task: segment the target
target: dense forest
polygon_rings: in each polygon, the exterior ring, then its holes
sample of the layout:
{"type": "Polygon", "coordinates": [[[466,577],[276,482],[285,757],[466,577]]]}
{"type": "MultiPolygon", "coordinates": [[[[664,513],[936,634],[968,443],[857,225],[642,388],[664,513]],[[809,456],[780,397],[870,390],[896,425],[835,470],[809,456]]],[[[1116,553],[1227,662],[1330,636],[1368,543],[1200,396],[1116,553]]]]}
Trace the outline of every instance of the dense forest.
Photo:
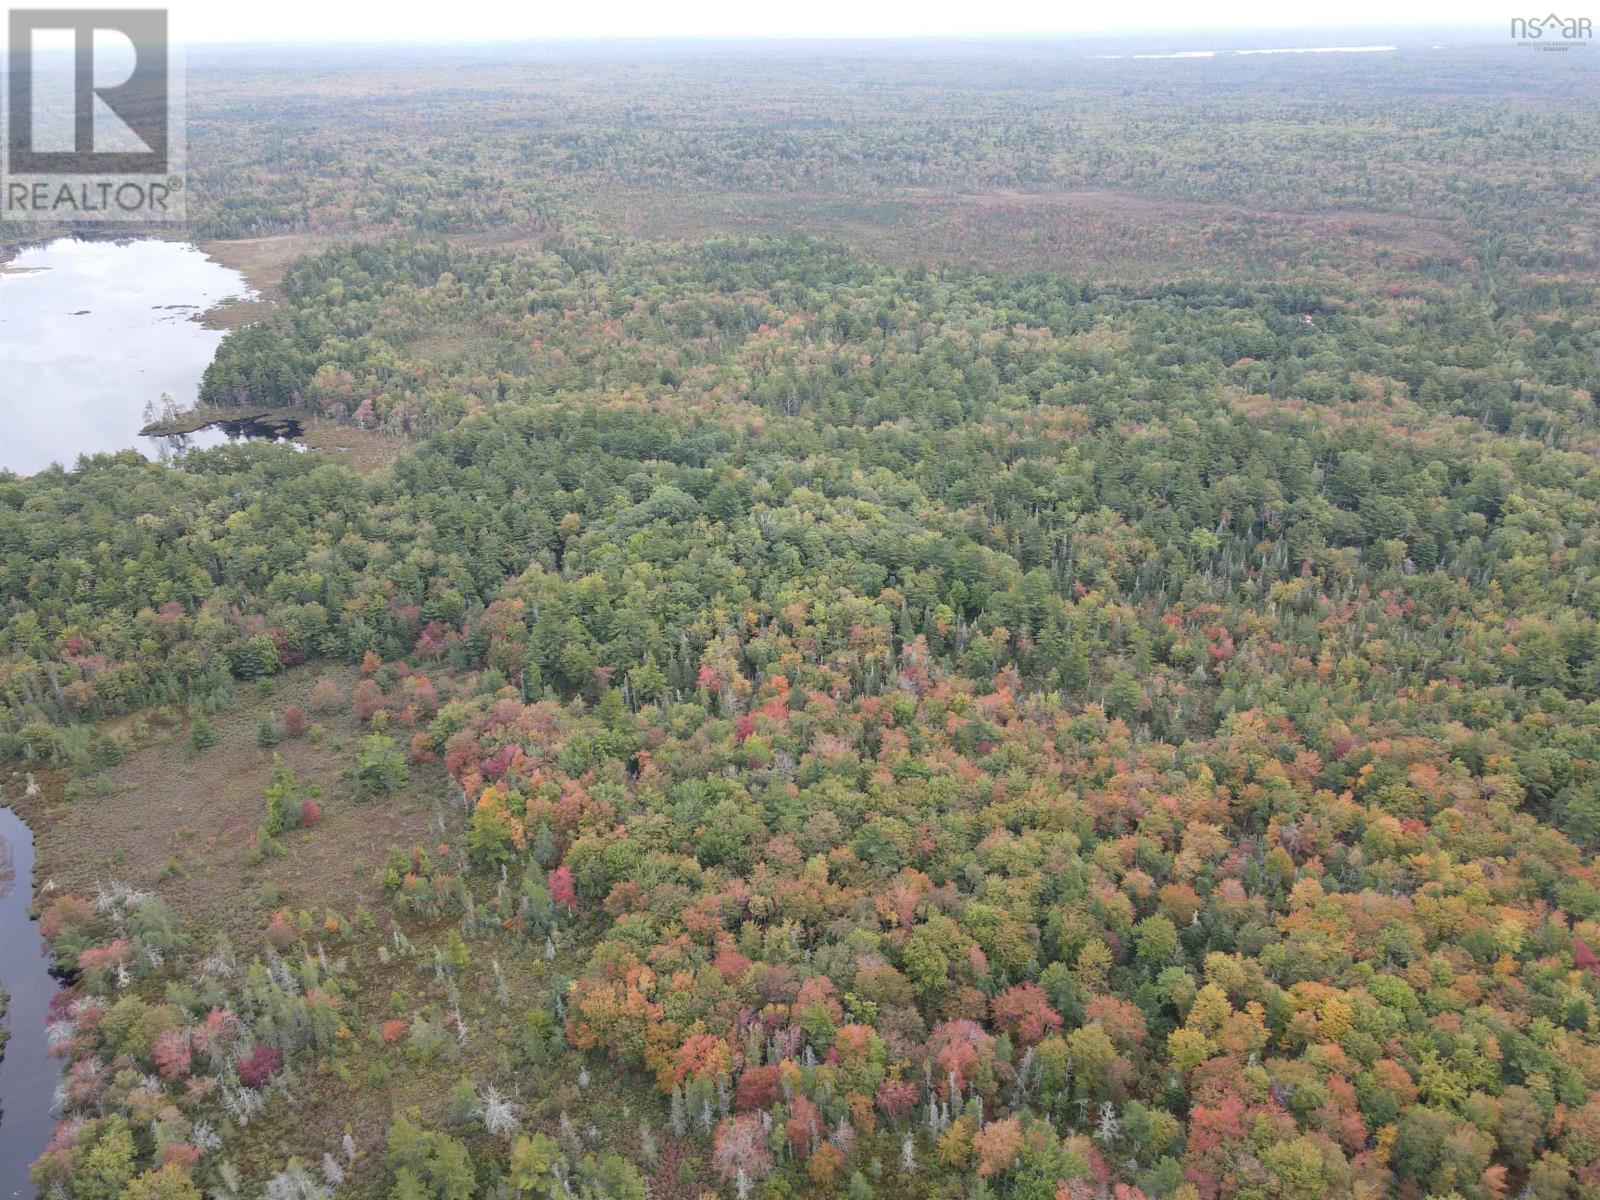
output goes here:
{"type": "Polygon", "coordinates": [[[201,387],[207,405],[293,408],[402,440],[397,461],[370,471],[277,444],[241,444],[153,464],[131,451],[0,483],[0,755],[52,871],[40,926],[67,977],[50,1034],[65,1062],[56,1134],[33,1174],[45,1194],[83,1200],[800,1197],[1092,1200],[1579,1200],[1600,1196],[1600,154],[1594,58],[1475,50],[1184,62],[1073,59],[1040,46],[968,53],[799,55],[417,63],[409,74],[310,60],[196,68],[190,89],[198,234],[304,240],[265,316],[226,338],[201,387]]]}

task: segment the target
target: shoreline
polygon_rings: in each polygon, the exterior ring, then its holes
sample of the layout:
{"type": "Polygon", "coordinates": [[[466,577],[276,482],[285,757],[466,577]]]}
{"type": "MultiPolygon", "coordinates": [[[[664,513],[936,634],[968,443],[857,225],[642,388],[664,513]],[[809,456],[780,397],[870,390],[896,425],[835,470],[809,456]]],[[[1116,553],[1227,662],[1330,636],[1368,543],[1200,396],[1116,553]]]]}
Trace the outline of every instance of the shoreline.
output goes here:
{"type": "Polygon", "coordinates": [[[297,437],[307,415],[297,410],[275,410],[264,408],[232,410],[201,407],[172,417],[150,422],[138,430],[141,437],[167,437],[188,435],[213,426],[237,426],[241,432],[247,432],[254,436],[282,438],[297,437]]]}
{"type": "Polygon", "coordinates": [[[332,240],[324,235],[286,234],[244,239],[205,239],[184,228],[171,230],[141,228],[136,232],[89,231],[66,229],[44,232],[14,241],[0,242],[0,276],[33,273],[42,268],[14,267],[14,261],[22,252],[63,239],[112,243],[148,240],[174,241],[189,244],[216,263],[239,272],[248,287],[248,294],[226,297],[191,318],[207,329],[230,330],[262,320],[282,299],[281,284],[283,273],[291,260],[332,240]]]}

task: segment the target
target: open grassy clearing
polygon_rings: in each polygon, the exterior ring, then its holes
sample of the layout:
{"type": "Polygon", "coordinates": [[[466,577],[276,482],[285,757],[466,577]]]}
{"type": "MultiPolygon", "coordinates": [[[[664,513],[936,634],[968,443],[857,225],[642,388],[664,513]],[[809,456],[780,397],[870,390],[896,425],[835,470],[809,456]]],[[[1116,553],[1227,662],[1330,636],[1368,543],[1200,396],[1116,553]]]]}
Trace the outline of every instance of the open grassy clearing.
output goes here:
{"type": "MultiPolygon", "coordinates": [[[[236,704],[210,719],[217,741],[197,751],[188,744],[189,723],[166,709],[129,714],[105,727],[134,746],[121,764],[76,782],[63,771],[35,771],[36,796],[25,795],[27,771],[9,774],[5,791],[36,831],[40,907],[64,891],[90,896],[112,882],[153,892],[178,911],[191,958],[200,958],[224,936],[244,963],[266,952],[273,913],[306,914],[312,929],[297,944],[278,947],[288,961],[303,953],[327,959],[342,996],[339,1045],[293,1082],[293,1101],[276,1100],[230,1146],[231,1159],[246,1178],[266,1178],[292,1156],[313,1164],[349,1135],[359,1148],[345,1196],[385,1195],[385,1172],[377,1166],[394,1113],[416,1109],[430,1128],[450,1125],[450,1088],[462,1080],[499,1086],[521,1105],[524,1131],[539,1129],[579,1149],[616,1148],[640,1160],[640,1122],[662,1125],[661,1099],[633,1080],[567,1055],[530,1070],[518,1046],[524,1014],[549,1007],[559,981],[579,973],[586,953],[583,931],[570,929],[549,961],[541,943],[482,921],[465,938],[470,961],[447,974],[436,963],[459,922],[406,912],[383,887],[383,864],[392,847],[447,858],[465,826],[438,766],[414,766],[409,785],[392,797],[359,800],[345,770],[364,731],[345,703],[333,711],[310,709],[311,688],[326,678],[346,697],[360,676],[351,668],[302,666],[253,686],[240,686],[236,704]],[[314,826],[285,833],[278,853],[261,854],[257,837],[275,759],[293,771],[299,796],[313,796],[322,811],[314,826]],[[452,1009],[449,982],[454,983],[465,1031],[454,1025],[437,1053],[421,1054],[384,1023],[452,1009]],[[315,721],[307,734],[265,750],[256,743],[260,723],[295,703],[315,721]]],[[[651,1194],[664,1198],[699,1195],[703,1161],[672,1150],[659,1158],[651,1194]]],[[[160,1002],[163,985],[153,980],[134,989],[150,1003],[160,1002]]],[[[473,891],[492,908],[495,888],[479,878],[473,891]]],[[[459,1128],[467,1140],[493,1140],[480,1129],[459,1128]]]]}
{"type": "MultiPolygon", "coordinates": [[[[249,946],[260,936],[259,897],[268,888],[294,907],[350,909],[377,899],[372,870],[393,843],[421,834],[443,794],[443,781],[420,770],[404,792],[380,805],[359,803],[341,777],[358,730],[347,713],[317,715],[323,734],[285,740],[271,752],[255,745],[262,716],[304,699],[319,672],[308,667],[288,671],[262,688],[241,688],[238,704],[212,719],[218,742],[197,752],[185,742],[186,727],[167,712],[149,712],[118,720],[114,730],[141,741],[124,762],[79,785],[69,800],[62,775],[42,774],[40,799],[21,804],[36,832],[39,878],[55,888],[91,893],[96,883],[120,882],[156,890],[203,934],[223,933],[249,946]],[[321,790],[322,818],[314,829],[293,834],[292,853],[282,858],[260,858],[254,841],[275,753],[293,772],[302,792],[321,790]]],[[[335,668],[325,673],[348,684],[354,673],[335,668]]]]}

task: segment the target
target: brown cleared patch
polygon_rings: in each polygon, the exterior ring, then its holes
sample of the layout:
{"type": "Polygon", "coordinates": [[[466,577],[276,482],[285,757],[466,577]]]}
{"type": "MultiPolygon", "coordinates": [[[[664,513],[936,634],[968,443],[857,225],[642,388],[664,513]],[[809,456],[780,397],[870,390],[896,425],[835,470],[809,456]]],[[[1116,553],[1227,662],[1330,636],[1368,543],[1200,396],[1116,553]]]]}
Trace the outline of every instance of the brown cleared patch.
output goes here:
{"type": "Polygon", "coordinates": [[[249,239],[201,241],[199,248],[212,259],[243,274],[250,286],[268,300],[282,300],[281,284],[288,267],[295,258],[326,248],[340,239],[331,235],[313,234],[287,234],[249,239]]]}
{"type": "Polygon", "coordinates": [[[333,239],[318,235],[280,235],[262,238],[201,242],[198,247],[214,261],[240,272],[257,295],[253,297],[230,297],[213,306],[200,316],[199,321],[205,328],[230,330],[261,320],[282,300],[282,280],[289,264],[294,258],[327,245],[333,239]]]}
{"type": "Polygon", "coordinates": [[[302,419],[302,433],[299,440],[311,451],[322,455],[332,461],[342,462],[358,474],[364,475],[391,467],[398,458],[412,448],[413,443],[404,437],[347,423],[338,422],[326,417],[304,415],[302,419]]]}
{"type": "Polygon", "coordinates": [[[67,801],[57,780],[35,830],[39,879],[60,888],[91,894],[96,884],[116,880],[156,892],[179,912],[187,931],[202,938],[224,931],[242,947],[256,943],[268,917],[259,904],[263,885],[272,885],[286,905],[318,914],[329,907],[349,916],[358,904],[374,905],[382,898],[374,874],[391,845],[425,838],[444,785],[426,771],[414,771],[411,787],[382,802],[359,801],[341,776],[353,762],[363,731],[346,711],[312,716],[325,727],[321,738],[284,739],[275,751],[294,773],[301,797],[320,785],[322,817],[314,828],[286,833],[283,856],[261,858],[255,842],[275,753],[256,746],[257,728],[264,715],[304,701],[316,679],[329,674],[347,691],[356,680],[353,670],[293,668],[269,683],[266,696],[253,684],[240,684],[238,703],[212,719],[218,742],[199,753],[188,749],[186,723],[153,723],[147,742],[67,801]]]}

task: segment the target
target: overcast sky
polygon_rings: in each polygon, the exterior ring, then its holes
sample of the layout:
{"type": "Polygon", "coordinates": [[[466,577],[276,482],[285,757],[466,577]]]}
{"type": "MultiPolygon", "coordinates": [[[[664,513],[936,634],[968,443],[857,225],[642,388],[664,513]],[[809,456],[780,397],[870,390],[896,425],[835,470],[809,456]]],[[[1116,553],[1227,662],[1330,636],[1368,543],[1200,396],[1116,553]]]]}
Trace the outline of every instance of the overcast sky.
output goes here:
{"type": "MultiPolygon", "coordinates": [[[[1228,28],[1277,28],[1291,34],[1296,27],[1502,24],[1527,5],[1517,0],[1343,0],[1339,3],[1290,3],[1283,0],[1145,0],[1133,4],[1110,0],[1022,0],[1002,3],[936,0],[801,0],[785,3],[722,0],[599,0],[589,3],[548,3],[535,0],[454,0],[433,4],[402,0],[179,0],[169,5],[173,40],[186,43],[239,42],[470,42],[607,37],[881,37],[1033,35],[1135,31],[1162,34],[1184,30],[1228,28]]],[[[1562,10],[1593,11],[1597,0],[1561,1],[1562,10]]],[[[150,0],[135,3],[95,0],[93,7],[154,7],[150,0]]],[[[28,7],[62,7],[48,1],[32,0],[28,7]]]]}

